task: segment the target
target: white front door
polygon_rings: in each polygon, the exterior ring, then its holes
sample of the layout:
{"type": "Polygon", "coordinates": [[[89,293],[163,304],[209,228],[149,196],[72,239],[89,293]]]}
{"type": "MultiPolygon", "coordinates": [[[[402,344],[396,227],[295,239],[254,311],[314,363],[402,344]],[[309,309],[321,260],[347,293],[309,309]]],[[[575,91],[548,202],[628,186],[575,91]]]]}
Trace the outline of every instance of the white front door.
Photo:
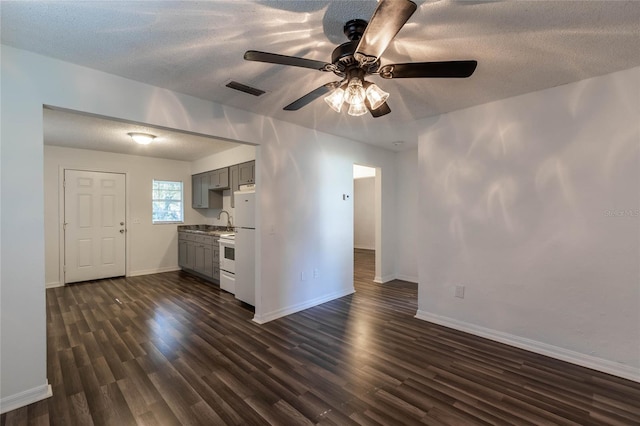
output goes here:
{"type": "Polygon", "coordinates": [[[64,222],[65,236],[65,283],[84,281],[125,275],[125,238],[126,234],[125,211],[125,174],[70,170],[65,170],[64,222]]]}

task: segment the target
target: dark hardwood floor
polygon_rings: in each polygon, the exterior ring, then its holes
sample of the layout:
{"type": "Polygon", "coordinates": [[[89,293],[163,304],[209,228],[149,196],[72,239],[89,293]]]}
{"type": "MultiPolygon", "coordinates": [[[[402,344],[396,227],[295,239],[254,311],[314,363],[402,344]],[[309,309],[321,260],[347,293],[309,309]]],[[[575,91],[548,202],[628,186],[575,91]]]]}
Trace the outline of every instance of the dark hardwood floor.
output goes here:
{"type": "Polygon", "coordinates": [[[625,425],[640,424],[640,384],[628,381],[414,319],[417,297],[417,285],[400,281],[379,285],[373,283],[373,253],[357,249],[355,275],[357,293],[260,326],[250,321],[254,313],[228,294],[197,279],[178,272],[84,283],[47,290],[48,378],[53,388],[54,397],[2,415],[1,425],[255,425],[268,424],[285,425],[416,424],[453,425],[498,424],[512,425],[571,424],[578,425],[601,424],[625,425]]]}

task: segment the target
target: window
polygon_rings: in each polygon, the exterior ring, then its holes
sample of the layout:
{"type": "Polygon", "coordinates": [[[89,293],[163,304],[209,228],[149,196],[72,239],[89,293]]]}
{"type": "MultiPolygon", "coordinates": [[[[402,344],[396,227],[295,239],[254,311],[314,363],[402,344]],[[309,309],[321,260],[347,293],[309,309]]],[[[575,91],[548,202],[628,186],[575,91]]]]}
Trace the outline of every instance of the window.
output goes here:
{"type": "Polygon", "coordinates": [[[168,223],[183,222],[183,183],[174,181],[153,180],[152,209],[152,223],[168,223]]]}

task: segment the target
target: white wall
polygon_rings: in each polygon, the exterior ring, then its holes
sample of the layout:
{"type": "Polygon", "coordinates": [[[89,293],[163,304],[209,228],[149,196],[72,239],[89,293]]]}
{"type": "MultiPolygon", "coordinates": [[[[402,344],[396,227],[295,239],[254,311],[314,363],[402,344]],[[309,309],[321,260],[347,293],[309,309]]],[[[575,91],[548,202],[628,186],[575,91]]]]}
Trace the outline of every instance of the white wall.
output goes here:
{"type": "Polygon", "coordinates": [[[640,380],[640,68],[633,69],[460,111],[424,121],[419,146],[421,244],[419,258],[419,309],[418,316],[623,376],[640,380]],[[465,299],[454,298],[454,285],[466,285],[465,299]]]}
{"type": "Polygon", "coordinates": [[[375,176],[368,178],[364,178],[354,179],[354,194],[353,198],[354,208],[354,248],[375,250],[375,176]]]}
{"type": "Polygon", "coordinates": [[[396,164],[397,175],[396,202],[396,218],[394,228],[398,235],[396,254],[396,275],[398,279],[418,283],[418,265],[417,260],[419,243],[420,230],[423,225],[419,219],[418,204],[419,183],[418,164],[418,154],[417,148],[397,153],[396,164]]]}
{"type": "Polygon", "coordinates": [[[191,173],[195,174],[217,169],[254,160],[256,159],[256,146],[252,145],[244,144],[231,149],[214,154],[192,162],[191,165],[191,173]]]}
{"type": "Polygon", "coordinates": [[[395,212],[395,155],[391,152],[224,106],[9,47],[1,47],[1,196],[1,324],[0,349],[2,385],[0,392],[0,406],[3,411],[47,397],[46,365],[44,203],[43,104],[100,115],[261,145],[256,155],[258,180],[257,285],[256,320],[262,322],[353,291],[353,205],[342,200],[342,194],[350,194],[353,188],[352,169],[354,162],[382,167],[382,220],[390,225],[383,227],[382,272],[393,276],[395,265],[393,223],[395,212]],[[313,268],[320,270],[318,279],[310,279],[313,268]],[[305,271],[307,279],[300,281],[300,271],[305,271]]]}
{"type": "Polygon", "coordinates": [[[184,194],[184,223],[197,223],[200,216],[191,206],[191,184],[190,163],[179,161],[50,146],[44,146],[45,266],[45,278],[47,286],[56,286],[62,283],[60,272],[61,246],[60,246],[62,218],[60,214],[61,192],[60,183],[61,168],[125,173],[127,177],[127,275],[131,276],[152,273],[163,272],[178,269],[176,224],[152,224],[151,189],[153,179],[182,181],[184,194]],[[140,223],[133,223],[136,218],[140,223]]]}

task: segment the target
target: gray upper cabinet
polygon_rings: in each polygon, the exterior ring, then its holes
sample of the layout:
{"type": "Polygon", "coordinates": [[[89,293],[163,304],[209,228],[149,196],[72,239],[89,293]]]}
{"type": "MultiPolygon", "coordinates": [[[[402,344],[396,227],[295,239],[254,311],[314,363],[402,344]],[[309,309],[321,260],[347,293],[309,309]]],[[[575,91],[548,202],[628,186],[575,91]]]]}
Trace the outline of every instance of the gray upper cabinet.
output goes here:
{"type": "Polygon", "coordinates": [[[203,173],[192,175],[192,207],[195,209],[223,209],[223,201],[222,190],[231,190],[231,208],[235,207],[234,191],[239,190],[239,185],[251,184],[255,183],[255,161],[247,162],[203,173]]]}
{"type": "Polygon", "coordinates": [[[251,162],[242,163],[238,165],[239,171],[239,185],[250,184],[255,183],[255,161],[249,161],[251,162]]]}
{"type": "Polygon", "coordinates": [[[198,208],[205,209],[213,208],[218,209],[222,209],[222,194],[210,191],[211,181],[211,172],[194,175],[192,177],[192,207],[198,209],[198,208]]]}
{"type": "Polygon", "coordinates": [[[206,183],[207,191],[208,193],[209,179],[207,174],[192,175],[192,208],[204,208],[203,201],[203,184],[206,179],[206,183]]]}
{"type": "Polygon", "coordinates": [[[210,180],[209,185],[209,189],[216,190],[220,190],[229,189],[229,167],[224,168],[220,169],[209,172],[210,180]]]}
{"type": "Polygon", "coordinates": [[[234,191],[237,191],[239,188],[239,165],[229,166],[229,173],[230,185],[231,195],[230,199],[231,203],[231,207],[234,208],[235,206],[235,200],[234,191]]]}

